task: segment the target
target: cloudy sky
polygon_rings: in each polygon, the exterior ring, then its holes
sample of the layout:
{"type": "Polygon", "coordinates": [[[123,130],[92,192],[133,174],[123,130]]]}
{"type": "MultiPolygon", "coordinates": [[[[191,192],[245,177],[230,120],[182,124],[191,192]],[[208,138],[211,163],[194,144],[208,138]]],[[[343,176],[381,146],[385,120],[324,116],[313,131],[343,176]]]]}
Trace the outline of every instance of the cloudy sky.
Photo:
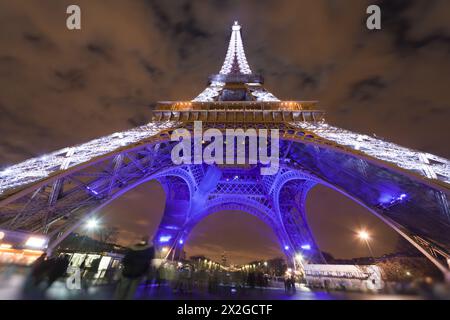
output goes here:
{"type": "MultiPolygon", "coordinates": [[[[449,137],[450,89],[450,22],[446,15],[450,10],[450,2],[445,0],[400,0],[372,1],[350,0],[272,1],[266,0],[244,1],[69,0],[0,0],[0,168],[55,149],[146,123],[150,117],[150,108],[155,101],[192,99],[204,88],[207,75],[218,72],[226,52],[230,26],[235,19],[241,23],[245,48],[251,68],[265,76],[267,88],[281,99],[319,100],[329,123],[352,130],[377,135],[399,144],[450,158],[449,137]],[[366,9],[369,4],[379,4],[382,10],[382,31],[368,31],[365,27],[366,9]],[[78,4],[82,11],[82,31],[69,31],[65,25],[68,4],[78,4]]],[[[331,191],[318,186],[308,200],[308,216],[322,248],[340,257],[367,255],[366,248],[355,242],[352,232],[359,224],[371,226],[374,234],[384,234],[373,245],[376,254],[392,251],[397,240],[396,236],[363,210],[331,191]]],[[[224,249],[238,262],[260,256],[269,257],[280,253],[271,231],[250,215],[232,212],[210,216],[195,229],[187,246],[188,253],[202,253],[219,256],[224,249]],[[245,226],[260,226],[249,235],[245,226]],[[216,227],[228,221],[224,228],[216,227]]],[[[143,233],[157,225],[164,206],[162,189],[154,182],[136,189],[105,210],[105,222],[121,225],[123,242],[132,234],[143,233]],[[149,203],[148,194],[155,200],[149,203]]]]}

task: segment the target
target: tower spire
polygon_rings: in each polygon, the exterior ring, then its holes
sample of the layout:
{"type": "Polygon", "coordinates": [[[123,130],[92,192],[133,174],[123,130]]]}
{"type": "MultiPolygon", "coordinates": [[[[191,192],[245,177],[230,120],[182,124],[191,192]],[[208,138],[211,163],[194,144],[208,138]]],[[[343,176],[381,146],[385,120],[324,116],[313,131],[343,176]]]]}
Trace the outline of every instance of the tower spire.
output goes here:
{"type": "Polygon", "coordinates": [[[261,75],[252,73],[247,61],[243,46],[241,35],[241,27],[236,20],[232,26],[232,30],[228,48],[225,60],[220,70],[219,74],[213,74],[208,77],[208,87],[191,101],[196,102],[231,101],[255,101],[276,102],[281,101],[263,87],[264,80],[261,75]]]}
{"type": "Polygon", "coordinates": [[[240,33],[241,27],[238,22],[239,21],[234,21],[234,24],[232,26],[232,31],[227,52],[224,62],[221,69],[219,73],[223,75],[234,74],[251,74],[252,72],[248,64],[245,54],[242,41],[241,32],[240,33]]]}

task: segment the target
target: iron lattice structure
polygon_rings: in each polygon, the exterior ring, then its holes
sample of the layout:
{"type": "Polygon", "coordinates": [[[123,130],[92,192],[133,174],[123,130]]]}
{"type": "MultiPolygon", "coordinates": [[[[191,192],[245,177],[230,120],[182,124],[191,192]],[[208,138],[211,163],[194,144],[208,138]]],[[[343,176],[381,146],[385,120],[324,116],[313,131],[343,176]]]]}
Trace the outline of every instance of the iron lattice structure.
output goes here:
{"type": "Polygon", "coordinates": [[[190,231],[202,219],[208,215],[221,210],[241,210],[257,216],[272,228],[290,261],[296,253],[301,252],[311,261],[322,261],[322,257],[306,220],[305,201],[310,189],[317,184],[323,184],[340,192],[365,207],[407,239],[447,274],[450,249],[450,212],[447,198],[450,184],[450,161],[433,155],[405,148],[380,139],[330,126],[324,120],[324,112],[318,109],[316,101],[281,101],[263,87],[263,77],[253,74],[246,59],[239,25],[235,22],[225,60],[219,74],[210,76],[207,88],[191,101],[160,102],[154,111],[152,121],[147,125],[101,138],[23,162],[0,171],[0,228],[47,234],[51,239],[50,249],[54,248],[86,219],[115,199],[142,183],[156,178],[162,185],[166,194],[166,204],[164,214],[155,238],[156,245],[170,247],[173,255],[181,250],[190,231]],[[228,128],[280,129],[279,159],[280,168],[277,174],[265,176],[260,174],[259,165],[208,165],[202,164],[174,165],[170,154],[176,142],[170,140],[170,134],[177,128],[185,128],[193,132],[193,121],[202,120],[204,129],[215,128],[223,131],[228,128]]]}

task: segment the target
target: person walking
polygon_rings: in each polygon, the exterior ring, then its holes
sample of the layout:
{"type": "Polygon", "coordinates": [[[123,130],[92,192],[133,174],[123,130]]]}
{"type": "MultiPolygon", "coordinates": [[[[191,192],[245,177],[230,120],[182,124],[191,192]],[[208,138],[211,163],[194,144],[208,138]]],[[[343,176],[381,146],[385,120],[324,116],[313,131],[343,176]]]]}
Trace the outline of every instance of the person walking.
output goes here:
{"type": "Polygon", "coordinates": [[[79,267],[80,271],[80,276],[82,280],[84,276],[87,268],[86,262],[87,264],[87,256],[86,254],[82,262],[79,267]]]}
{"type": "Polygon", "coordinates": [[[296,287],[295,282],[296,284],[296,279],[294,274],[291,274],[290,281],[290,286],[293,294],[294,293],[296,292],[296,287]]]}
{"type": "Polygon", "coordinates": [[[40,285],[44,280],[47,272],[50,265],[49,260],[47,260],[47,254],[43,253],[39,258],[35,260],[31,266],[31,270],[27,277],[22,290],[22,297],[25,299],[39,299],[43,298],[43,290],[41,290],[40,285]]]}
{"type": "Polygon", "coordinates": [[[99,264],[100,266],[101,257],[99,257],[94,259],[90,262],[90,263],[89,267],[85,266],[85,267],[87,270],[85,273],[85,283],[88,285],[94,285],[96,282],[96,276],[98,272],[99,264]]]}
{"type": "Polygon", "coordinates": [[[150,267],[150,263],[154,256],[154,247],[149,246],[147,238],[145,238],[137,244],[130,248],[122,260],[123,267],[122,274],[116,289],[115,298],[118,299],[133,299],[138,286],[147,274],[150,267]]]}
{"type": "Polygon", "coordinates": [[[286,272],[283,279],[284,280],[285,292],[288,293],[290,292],[290,276],[288,272],[286,272]]]}
{"type": "Polygon", "coordinates": [[[177,265],[176,269],[175,280],[175,284],[173,290],[174,293],[182,293],[184,289],[184,267],[181,263],[177,265]]]}
{"type": "Polygon", "coordinates": [[[43,253],[32,265],[31,267],[32,267],[30,275],[30,279],[33,286],[38,286],[42,281],[45,275],[46,269],[48,266],[47,254],[43,253]]]}
{"type": "Polygon", "coordinates": [[[50,260],[51,262],[50,269],[48,273],[48,280],[46,289],[48,290],[56,280],[57,280],[61,277],[65,276],[69,265],[70,260],[68,255],[63,255],[62,257],[58,257],[50,260]]]}

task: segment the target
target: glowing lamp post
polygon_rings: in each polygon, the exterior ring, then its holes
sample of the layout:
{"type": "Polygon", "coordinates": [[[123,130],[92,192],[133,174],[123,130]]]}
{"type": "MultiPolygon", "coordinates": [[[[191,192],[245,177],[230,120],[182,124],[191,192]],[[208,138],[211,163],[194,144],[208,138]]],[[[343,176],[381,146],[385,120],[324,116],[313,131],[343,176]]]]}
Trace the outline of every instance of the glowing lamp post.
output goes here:
{"type": "Polygon", "coordinates": [[[373,259],[374,257],[374,256],[371,248],[369,242],[371,239],[371,238],[370,234],[364,229],[357,232],[357,236],[361,241],[365,242],[367,246],[372,257],[373,259]]]}
{"type": "Polygon", "coordinates": [[[41,237],[32,236],[28,238],[25,244],[25,246],[35,249],[43,249],[45,248],[47,244],[47,240],[46,239],[41,237]]]}
{"type": "Polygon", "coordinates": [[[298,268],[304,269],[303,262],[304,258],[302,254],[301,253],[297,253],[294,258],[294,269],[296,270],[300,269],[298,268]]]}
{"type": "Polygon", "coordinates": [[[92,230],[93,230],[97,229],[99,225],[97,220],[94,218],[92,218],[88,220],[86,224],[87,229],[92,230]]]}
{"type": "Polygon", "coordinates": [[[358,232],[358,237],[362,240],[367,242],[370,238],[370,236],[368,232],[364,230],[362,230],[358,232]]]}
{"type": "Polygon", "coordinates": [[[100,235],[98,233],[100,226],[99,221],[94,216],[86,221],[86,225],[85,226],[88,231],[93,238],[100,235]]]}

